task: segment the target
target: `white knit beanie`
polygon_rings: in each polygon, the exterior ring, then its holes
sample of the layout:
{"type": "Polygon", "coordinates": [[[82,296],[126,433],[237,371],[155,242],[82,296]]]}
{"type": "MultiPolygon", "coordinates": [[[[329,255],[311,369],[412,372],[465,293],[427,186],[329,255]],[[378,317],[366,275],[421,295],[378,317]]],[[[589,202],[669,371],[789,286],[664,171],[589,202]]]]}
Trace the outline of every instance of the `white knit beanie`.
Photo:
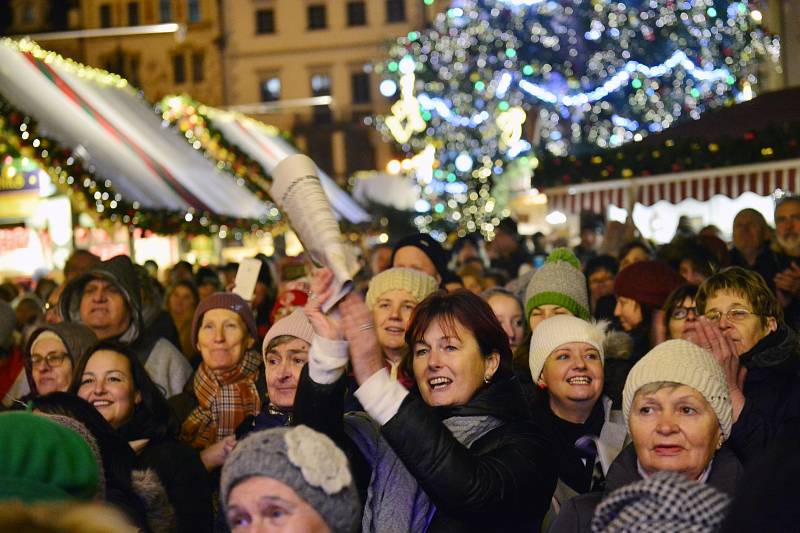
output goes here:
{"type": "Polygon", "coordinates": [[[414,269],[397,267],[385,270],[372,278],[369,284],[369,288],[366,294],[366,303],[371,311],[380,297],[391,290],[403,290],[415,298],[418,303],[437,290],[438,282],[434,277],[414,269]]]}
{"type": "Polygon", "coordinates": [[[314,333],[313,327],[306,316],[302,308],[297,308],[290,314],[274,323],[265,336],[262,346],[262,355],[266,355],[267,348],[271,340],[280,336],[287,335],[295,337],[305,341],[311,345],[314,333]]]}
{"type": "Polygon", "coordinates": [[[657,382],[673,382],[688,386],[698,391],[715,411],[725,439],[730,435],[732,423],[732,408],[724,373],[721,367],[711,353],[686,340],[676,339],[663,342],[655,347],[633,366],[628,375],[623,392],[623,412],[627,426],[635,393],[643,386],[657,382]]]}
{"type": "Polygon", "coordinates": [[[540,323],[532,334],[529,355],[529,363],[534,383],[538,380],[547,359],[553,351],[564,344],[576,342],[589,344],[598,350],[602,362],[604,362],[604,349],[603,342],[605,338],[605,331],[608,325],[605,321],[598,323],[589,322],[571,315],[558,315],[547,319],[540,323]]]}

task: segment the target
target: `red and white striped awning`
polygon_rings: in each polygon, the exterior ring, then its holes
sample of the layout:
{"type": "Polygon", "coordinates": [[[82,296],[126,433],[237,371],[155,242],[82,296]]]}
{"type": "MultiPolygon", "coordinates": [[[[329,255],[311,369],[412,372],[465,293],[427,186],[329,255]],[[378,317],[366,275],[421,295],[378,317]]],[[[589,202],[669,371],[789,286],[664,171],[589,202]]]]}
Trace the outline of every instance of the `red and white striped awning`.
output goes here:
{"type": "Polygon", "coordinates": [[[735,199],[745,192],[753,192],[762,196],[772,195],[778,188],[787,192],[800,193],[800,159],[679,173],[582,184],[550,188],[543,191],[547,197],[549,209],[574,214],[584,211],[603,213],[610,204],[629,210],[635,202],[649,206],[661,201],[676,204],[689,198],[705,202],[717,194],[735,199]]]}

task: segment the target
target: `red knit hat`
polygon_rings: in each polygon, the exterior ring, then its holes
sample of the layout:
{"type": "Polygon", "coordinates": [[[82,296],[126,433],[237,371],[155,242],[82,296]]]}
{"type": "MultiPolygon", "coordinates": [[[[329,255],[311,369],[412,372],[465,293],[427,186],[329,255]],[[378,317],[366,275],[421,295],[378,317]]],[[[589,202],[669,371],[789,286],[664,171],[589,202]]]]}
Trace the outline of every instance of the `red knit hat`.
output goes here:
{"type": "Polygon", "coordinates": [[[615,282],[615,296],[628,298],[655,308],[661,308],[672,291],[686,283],[684,278],[664,263],[657,261],[642,261],[631,264],[618,272],[615,282]]]}
{"type": "Polygon", "coordinates": [[[197,345],[198,330],[201,324],[203,315],[209,310],[221,308],[229,310],[234,312],[240,316],[252,338],[257,341],[259,337],[255,319],[249,304],[237,294],[229,292],[217,292],[207,297],[200,302],[195,312],[192,323],[192,347],[197,345]]]}
{"type": "Polygon", "coordinates": [[[298,290],[288,290],[279,295],[270,313],[270,323],[275,324],[279,320],[289,315],[297,308],[301,308],[307,303],[308,295],[306,292],[298,290]]]}

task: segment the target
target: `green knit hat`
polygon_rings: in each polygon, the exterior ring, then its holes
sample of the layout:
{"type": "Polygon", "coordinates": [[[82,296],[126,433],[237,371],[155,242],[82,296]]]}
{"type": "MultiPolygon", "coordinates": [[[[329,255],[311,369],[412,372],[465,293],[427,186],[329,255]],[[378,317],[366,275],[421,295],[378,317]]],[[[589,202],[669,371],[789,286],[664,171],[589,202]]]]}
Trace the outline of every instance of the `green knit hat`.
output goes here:
{"type": "Polygon", "coordinates": [[[572,252],[565,248],[557,248],[550,253],[542,267],[538,269],[531,279],[526,289],[525,302],[526,317],[529,319],[533,309],[542,305],[558,305],[568,310],[575,316],[585,320],[590,318],[588,293],[586,279],[580,268],[580,262],[572,252]]]}
{"type": "Polygon", "coordinates": [[[88,443],[76,431],[60,425],[43,416],[27,412],[10,412],[0,414],[0,501],[17,499],[27,503],[76,499],[90,501],[97,492],[100,479],[98,464],[88,443]]]}

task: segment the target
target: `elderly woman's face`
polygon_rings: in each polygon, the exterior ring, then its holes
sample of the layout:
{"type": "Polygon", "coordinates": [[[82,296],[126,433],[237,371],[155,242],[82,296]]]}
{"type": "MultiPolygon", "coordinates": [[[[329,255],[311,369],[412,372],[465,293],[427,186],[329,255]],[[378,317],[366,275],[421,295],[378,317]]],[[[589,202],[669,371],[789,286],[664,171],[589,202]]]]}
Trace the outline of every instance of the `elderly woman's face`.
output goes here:
{"type": "Polygon", "coordinates": [[[234,367],[240,362],[244,353],[254,342],[250,337],[243,321],[237,313],[228,309],[216,308],[204,313],[198,334],[197,348],[201,355],[204,363],[211,371],[223,371],[234,367]]]}
{"type": "Polygon", "coordinates": [[[60,339],[47,338],[34,343],[30,356],[31,360],[32,375],[38,394],[43,395],[57,391],[66,392],[71,384],[73,367],[71,359],[64,344],[60,339]]]}
{"type": "Polygon", "coordinates": [[[587,403],[593,406],[600,397],[603,387],[604,380],[602,360],[597,349],[589,344],[581,342],[574,342],[561,345],[550,353],[543,367],[542,374],[538,378],[538,382],[546,387],[552,400],[570,407],[587,403]]]}
{"type": "Polygon", "coordinates": [[[454,406],[466,404],[472,397],[486,379],[490,380],[499,366],[500,356],[496,352],[484,358],[474,334],[456,320],[451,328],[444,327],[440,320],[434,320],[424,333],[423,338],[412,345],[413,367],[414,375],[423,400],[430,406],[454,406]]]}
{"type": "Polygon", "coordinates": [[[722,333],[732,341],[738,355],[742,355],[754,347],[756,343],[776,328],[774,318],[769,317],[766,327],[762,326],[761,317],[753,314],[753,307],[748,298],[728,290],[719,290],[706,300],[705,313],[707,315],[717,312],[721,314],[718,323],[722,333]],[[730,319],[727,315],[730,310],[741,310],[750,311],[751,315],[744,312],[742,318],[733,318],[733,312],[730,319]]]}
{"type": "Polygon", "coordinates": [[[264,354],[267,392],[270,403],[279,408],[289,408],[293,406],[300,375],[302,368],[308,360],[309,343],[301,339],[292,337],[293,339],[273,347],[264,354]]]}
{"type": "Polygon", "coordinates": [[[635,394],[629,420],[630,432],[639,462],[645,472],[672,471],[680,473],[692,480],[698,479],[709,463],[722,442],[722,434],[716,414],[710,405],[698,391],[685,385],[675,387],[667,386],[648,394],[641,390],[635,394]]]}
{"type": "Polygon", "coordinates": [[[278,480],[263,476],[253,476],[239,483],[232,489],[228,498],[227,520],[232,533],[293,532],[326,533],[331,531],[321,516],[307,501],[303,499],[290,487],[278,480]]]}
{"type": "Polygon", "coordinates": [[[559,315],[567,315],[574,316],[572,312],[565,308],[558,305],[544,304],[533,309],[529,318],[529,324],[532,332],[542,322],[548,318],[559,315]]]}

